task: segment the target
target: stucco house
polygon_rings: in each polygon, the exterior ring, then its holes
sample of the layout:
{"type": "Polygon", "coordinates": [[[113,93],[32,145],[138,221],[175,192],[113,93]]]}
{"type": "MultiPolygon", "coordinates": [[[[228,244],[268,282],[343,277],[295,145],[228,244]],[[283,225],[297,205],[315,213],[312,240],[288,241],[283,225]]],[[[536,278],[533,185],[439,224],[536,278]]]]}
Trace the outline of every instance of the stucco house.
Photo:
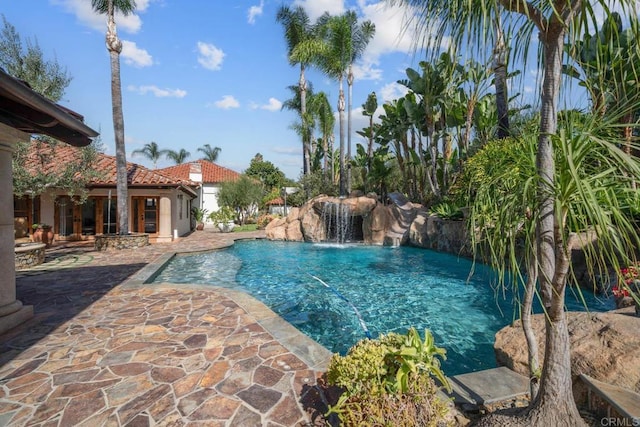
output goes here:
{"type": "MultiPolygon", "coordinates": [[[[28,196],[14,197],[14,218],[17,234],[21,224],[47,223],[53,227],[54,237],[57,241],[66,240],[87,240],[98,234],[116,233],[118,230],[116,188],[116,157],[99,153],[93,166],[100,173],[100,178],[91,180],[87,187],[89,197],[81,204],[62,189],[50,188],[44,193],[33,198],[28,196]]],[[[182,179],[156,171],[134,163],[127,162],[129,221],[129,231],[136,233],[147,233],[151,242],[168,242],[191,231],[190,213],[193,199],[198,195],[200,184],[188,179],[182,179]]],[[[56,160],[45,164],[38,161],[38,144],[31,144],[25,167],[29,172],[38,169],[53,170],[61,164],[78,161],[80,150],[75,147],[59,144],[52,148],[46,147],[41,149],[53,150],[51,157],[56,160]]]]}
{"type": "Polygon", "coordinates": [[[33,316],[33,306],[24,306],[21,301],[16,299],[14,222],[13,201],[13,183],[12,154],[18,141],[29,141],[32,134],[46,134],[66,143],[78,146],[85,146],[91,144],[91,138],[98,136],[97,132],[84,124],[82,116],[49,100],[30,89],[27,84],[10,76],[0,68],[0,278],[0,334],[24,322],[33,316]]]}
{"type": "Polygon", "coordinates": [[[230,169],[218,165],[212,162],[203,159],[195,161],[177,165],[157,170],[157,172],[176,177],[180,179],[193,181],[201,184],[197,196],[193,201],[193,205],[206,210],[210,213],[218,211],[220,207],[217,200],[217,195],[220,189],[222,183],[237,180],[241,174],[230,169]]]}

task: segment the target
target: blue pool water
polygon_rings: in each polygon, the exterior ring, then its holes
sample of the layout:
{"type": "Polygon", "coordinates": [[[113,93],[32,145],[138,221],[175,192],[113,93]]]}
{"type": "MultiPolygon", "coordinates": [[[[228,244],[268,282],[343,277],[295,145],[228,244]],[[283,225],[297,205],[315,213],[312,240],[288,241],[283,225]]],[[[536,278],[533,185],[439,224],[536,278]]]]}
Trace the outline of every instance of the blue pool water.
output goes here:
{"type": "MultiPolygon", "coordinates": [[[[491,285],[491,271],[485,266],[475,266],[473,276],[469,279],[472,263],[468,260],[423,249],[404,247],[341,246],[303,243],[260,241],[239,241],[229,249],[203,254],[175,257],[153,281],[160,282],[209,284],[243,290],[260,300],[293,325],[332,351],[344,353],[357,341],[367,336],[367,329],[373,337],[393,331],[403,333],[412,325],[422,332],[425,327],[433,332],[437,344],[447,350],[447,360],[442,364],[446,374],[452,375],[495,367],[493,347],[495,333],[513,320],[512,295],[494,291],[491,285]]],[[[591,311],[613,310],[615,304],[609,299],[599,299],[585,292],[584,297],[591,311]]],[[[565,305],[571,310],[584,310],[583,304],[569,291],[565,305]]]]}

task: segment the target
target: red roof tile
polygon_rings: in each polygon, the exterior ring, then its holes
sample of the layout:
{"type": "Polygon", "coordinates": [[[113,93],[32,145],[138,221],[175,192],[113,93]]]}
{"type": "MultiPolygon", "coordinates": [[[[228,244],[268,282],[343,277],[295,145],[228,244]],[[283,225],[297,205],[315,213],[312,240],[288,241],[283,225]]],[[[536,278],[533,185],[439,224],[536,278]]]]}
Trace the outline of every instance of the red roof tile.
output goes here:
{"type": "Polygon", "coordinates": [[[160,172],[183,179],[189,179],[190,173],[192,166],[200,166],[202,174],[203,183],[219,183],[231,181],[234,181],[239,178],[241,174],[230,169],[218,165],[203,159],[196,161],[177,165],[157,170],[160,172]]]}
{"type": "MultiPolygon", "coordinates": [[[[63,164],[80,160],[80,149],[64,144],[56,144],[52,152],[48,150],[48,145],[32,142],[29,147],[29,152],[25,166],[27,170],[33,173],[38,170],[46,173],[54,171],[63,164]]],[[[186,179],[149,169],[135,163],[127,162],[127,169],[128,185],[133,186],[161,185],[172,186],[199,186],[200,184],[189,180],[187,175],[186,179]]],[[[95,168],[103,173],[101,179],[92,181],[92,185],[101,186],[115,186],[117,182],[116,173],[116,158],[99,152],[95,164],[95,168]]]]}

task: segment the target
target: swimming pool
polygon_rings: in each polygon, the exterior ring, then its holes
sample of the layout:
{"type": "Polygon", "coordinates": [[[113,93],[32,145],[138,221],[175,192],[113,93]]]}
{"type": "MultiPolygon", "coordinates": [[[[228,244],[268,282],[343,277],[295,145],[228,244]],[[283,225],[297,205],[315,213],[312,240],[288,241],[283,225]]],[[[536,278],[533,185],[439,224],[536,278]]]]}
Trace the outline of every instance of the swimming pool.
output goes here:
{"type": "MultiPolygon", "coordinates": [[[[427,327],[434,333],[437,345],[447,349],[447,360],[442,364],[446,374],[452,375],[496,367],[493,346],[495,333],[513,320],[512,296],[495,291],[491,286],[491,270],[484,266],[475,265],[474,276],[468,278],[472,265],[469,260],[428,250],[408,247],[377,247],[358,245],[331,245],[258,240],[254,241],[240,241],[230,248],[209,253],[176,257],[155,277],[154,282],[209,284],[243,290],[263,302],[283,318],[333,352],[345,353],[355,342],[367,336],[367,330],[373,337],[393,331],[403,333],[413,325],[420,331],[427,327]]],[[[603,311],[615,308],[612,299],[599,299],[585,291],[584,296],[591,311],[603,311]]],[[[571,310],[585,310],[577,298],[568,290],[566,305],[571,310]]]]}

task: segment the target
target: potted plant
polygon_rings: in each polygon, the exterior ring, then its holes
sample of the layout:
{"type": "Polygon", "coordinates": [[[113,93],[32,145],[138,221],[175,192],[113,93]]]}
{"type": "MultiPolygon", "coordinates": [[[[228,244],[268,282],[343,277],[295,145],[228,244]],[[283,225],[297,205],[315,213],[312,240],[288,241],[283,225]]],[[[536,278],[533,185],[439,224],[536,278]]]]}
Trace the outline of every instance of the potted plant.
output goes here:
{"type": "Polygon", "coordinates": [[[230,232],[234,230],[235,224],[234,220],[235,216],[235,213],[233,209],[227,206],[222,206],[217,212],[213,212],[209,215],[209,219],[219,228],[221,232],[230,232]]]}
{"type": "Polygon", "coordinates": [[[192,214],[194,217],[196,221],[196,230],[203,230],[204,226],[204,219],[208,211],[207,209],[201,208],[194,206],[192,209],[192,214]]]}
{"type": "Polygon", "coordinates": [[[33,242],[40,242],[45,243],[46,247],[50,247],[53,243],[54,239],[54,235],[51,226],[47,224],[43,223],[37,223],[32,225],[33,230],[32,237],[33,242]]]}

